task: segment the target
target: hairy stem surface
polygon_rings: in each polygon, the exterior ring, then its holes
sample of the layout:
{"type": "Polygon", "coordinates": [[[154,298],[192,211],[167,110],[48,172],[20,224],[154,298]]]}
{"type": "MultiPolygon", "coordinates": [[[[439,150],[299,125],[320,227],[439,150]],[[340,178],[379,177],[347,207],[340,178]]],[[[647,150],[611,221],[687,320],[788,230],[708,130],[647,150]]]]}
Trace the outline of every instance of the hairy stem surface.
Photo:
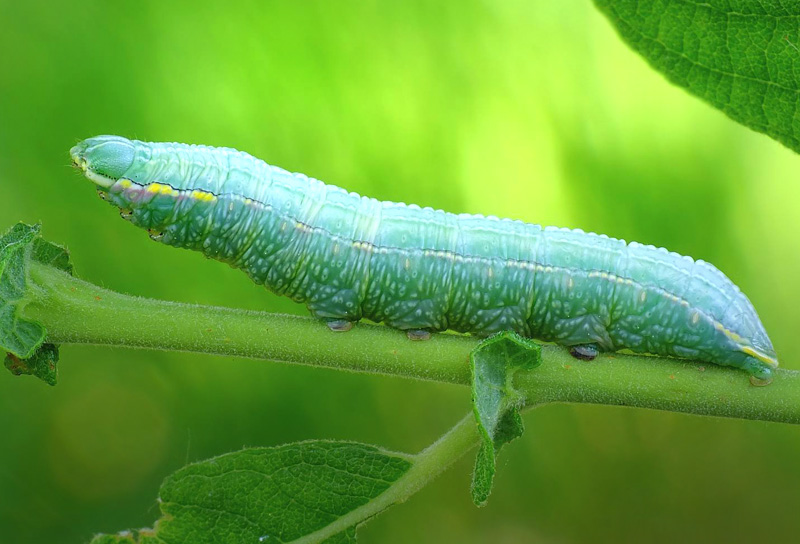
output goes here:
{"type": "MultiPolygon", "coordinates": [[[[61,344],[94,344],[229,355],[470,385],[469,354],[479,343],[478,338],[451,334],[437,334],[427,341],[409,341],[403,332],[376,325],[358,325],[346,333],[334,333],[316,319],[153,300],[119,294],[80,280],[45,265],[32,263],[30,275],[39,288],[37,296],[25,307],[24,314],[47,327],[49,342],[61,344]]],[[[559,346],[543,346],[543,364],[534,370],[518,373],[515,386],[526,395],[528,407],[553,402],[575,402],[629,406],[710,415],[800,424],[800,372],[778,370],[771,386],[754,388],[743,371],[665,358],[616,354],[602,355],[591,362],[577,361],[559,346]]]]}

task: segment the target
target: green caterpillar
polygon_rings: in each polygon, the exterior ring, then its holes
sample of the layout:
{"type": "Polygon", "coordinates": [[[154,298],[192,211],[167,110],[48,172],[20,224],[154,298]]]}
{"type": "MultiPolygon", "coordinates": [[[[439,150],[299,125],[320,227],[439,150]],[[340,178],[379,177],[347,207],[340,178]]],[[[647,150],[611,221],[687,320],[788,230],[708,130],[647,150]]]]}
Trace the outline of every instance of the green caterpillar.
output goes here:
{"type": "Polygon", "coordinates": [[[300,174],[293,174],[233,149],[168,143],[147,143],[114,136],[101,136],[83,141],[71,150],[72,161],[96,184],[101,195],[122,210],[122,215],[163,243],[195,250],[244,270],[255,282],[304,304],[334,330],[347,330],[356,320],[366,318],[408,331],[411,338],[423,339],[432,331],[450,329],[485,336],[505,330],[571,347],[573,355],[591,359],[598,351],[628,350],[703,361],[744,369],[757,379],[768,381],[777,362],[775,351],[751,303],[727,277],[710,264],[652,247],[576,230],[561,229],[474,215],[456,215],[433,209],[365,198],[300,174]]]}

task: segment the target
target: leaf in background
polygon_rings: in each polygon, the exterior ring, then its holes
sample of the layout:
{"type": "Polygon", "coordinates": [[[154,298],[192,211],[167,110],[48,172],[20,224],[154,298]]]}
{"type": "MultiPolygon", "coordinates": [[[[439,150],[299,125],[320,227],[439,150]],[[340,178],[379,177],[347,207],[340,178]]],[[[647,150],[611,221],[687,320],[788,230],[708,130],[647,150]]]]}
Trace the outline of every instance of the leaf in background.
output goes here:
{"type": "Polygon", "coordinates": [[[513,388],[513,377],[518,370],[535,368],[541,364],[541,346],[512,332],[503,332],[482,342],[471,354],[473,410],[482,436],[482,442],[477,455],[472,484],[472,497],[475,504],[479,506],[485,505],[490,493],[495,472],[496,454],[503,445],[522,435],[524,429],[519,411],[524,399],[513,388]]]}
{"type": "Polygon", "coordinates": [[[355,524],[363,520],[359,518],[352,525],[339,519],[367,503],[391,487],[413,465],[409,457],[364,444],[327,441],[309,441],[276,447],[248,449],[224,455],[184,467],[166,479],[160,488],[160,506],[163,516],[152,530],[143,531],[139,534],[98,535],[91,544],[185,542],[199,544],[224,542],[285,543],[306,537],[308,542],[355,543],[355,524]],[[332,536],[315,538],[310,535],[339,522],[332,536]]]}
{"type": "Polygon", "coordinates": [[[757,131],[767,134],[795,151],[800,151],[800,9],[798,1],[692,0],[595,0],[596,5],[609,18],[625,41],[671,81],[685,88],[724,112],[733,119],[757,131]]]}

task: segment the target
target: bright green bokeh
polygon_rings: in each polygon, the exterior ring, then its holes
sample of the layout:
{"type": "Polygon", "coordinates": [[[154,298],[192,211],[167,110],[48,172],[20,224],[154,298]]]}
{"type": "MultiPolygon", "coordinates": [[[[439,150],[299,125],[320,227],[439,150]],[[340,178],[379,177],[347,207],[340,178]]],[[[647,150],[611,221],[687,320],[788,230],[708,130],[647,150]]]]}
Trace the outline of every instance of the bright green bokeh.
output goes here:
{"type": "MultiPolygon", "coordinates": [[[[800,349],[793,342],[800,327],[800,212],[799,158],[779,144],[746,129],[667,82],[624,46],[589,2],[490,1],[230,2],[206,6],[193,2],[0,2],[0,230],[20,221],[42,221],[44,237],[70,247],[78,276],[121,292],[181,301],[300,313],[305,309],[264,292],[240,273],[194,254],[154,243],[95,197],[92,185],[69,168],[68,149],[80,139],[105,133],[156,141],[168,140],[238,147],[271,162],[379,198],[590,230],[662,246],[716,263],[751,297],[786,368],[800,368],[800,349]]],[[[468,389],[218,357],[66,346],[62,351],[60,383],[53,389],[33,379],[0,374],[0,542],[85,543],[93,533],[147,526],[158,516],[154,498],[162,478],[185,463],[241,448],[313,438],[353,439],[404,451],[420,450],[470,409],[468,389]]],[[[469,458],[407,503],[370,523],[360,534],[365,542],[449,542],[792,541],[800,531],[800,428],[790,426],[591,406],[548,406],[526,416],[527,434],[500,453],[495,490],[486,509],[475,510],[469,496],[469,458]]]]}

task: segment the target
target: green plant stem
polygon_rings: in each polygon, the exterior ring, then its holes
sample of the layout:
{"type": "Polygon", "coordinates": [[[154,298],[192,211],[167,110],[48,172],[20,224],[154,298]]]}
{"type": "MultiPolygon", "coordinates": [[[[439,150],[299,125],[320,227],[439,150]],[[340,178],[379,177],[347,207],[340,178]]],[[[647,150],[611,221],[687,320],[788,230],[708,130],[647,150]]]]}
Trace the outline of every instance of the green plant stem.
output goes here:
{"type": "MultiPolygon", "coordinates": [[[[469,385],[469,354],[480,342],[474,337],[439,333],[426,341],[409,341],[402,332],[375,325],[357,325],[348,333],[334,333],[315,319],[184,304],[133,297],[109,291],[77,279],[45,265],[32,263],[30,273],[37,287],[37,295],[24,309],[25,316],[40,322],[47,328],[49,342],[64,344],[94,344],[231,355],[469,385]]],[[[631,406],[700,414],[800,424],[800,372],[779,370],[771,386],[751,387],[746,373],[709,364],[704,365],[665,358],[615,354],[602,355],[592,362],[575,361],[562,347],[543,346],[543,365],[531,371],[517,373],[516,387],[525,394],[529,407],[552,402],[571,402],[631,406]]]]}
{"type": "Polygon", "coordinates": [[[413,464],[411,468],[389,488],[375,499],[339,518],[332,524],[293,542],[292,544],[309,544],[323,541],[328,538],[373,517],[393,504],[403,502],[423,487],[479,443],[479,435],[474,416],[471,412],[434,443],[418,454],[409,457],[413,464]]]}
{"type": "Polygon", "coordinates": [[[319,366],[463,384],[469,384],[468,355],[479,341],[454,335],[436,335],[429,341],[410,341],[403,332],[380,326],[359,325],[347,332],[334,332],[317,319],[227,308],[202,306],[134,297],[107,290],[73,277],[51,267],[31,262],[30,277],[41,290],[38,297],[24,308],[25,315],[43,324],[47,329],[49,342],[61,344],[90,344],[233,355],[281,362],[319,366]]]}

